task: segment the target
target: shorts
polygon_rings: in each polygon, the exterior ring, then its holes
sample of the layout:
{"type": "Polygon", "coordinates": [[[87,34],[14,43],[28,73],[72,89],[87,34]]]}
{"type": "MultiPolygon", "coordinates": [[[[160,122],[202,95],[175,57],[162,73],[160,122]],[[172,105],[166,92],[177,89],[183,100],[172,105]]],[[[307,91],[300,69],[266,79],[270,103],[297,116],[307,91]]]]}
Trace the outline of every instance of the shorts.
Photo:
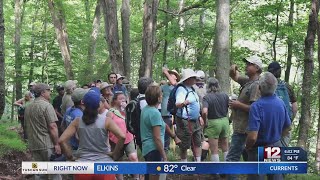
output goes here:
{"type": "Polygon", "coordinates": [[[159,151],[157,150],[153,150],[151,151],[144,156],[145,161],[162,161],[161,155],[159,151]]]}
{"type": "Polygon", "coordinates": [[[202,132],[202,128],[201,128],[199,120],[194,121],[192,120],[185,120],[178,117],[176,119],[176,124],[177,128],[176,133],[178,138],[181,140],[180,149],[185,150],[189,149],[191,145],[195,146],[196,147],[201,147],[203,137],[202,132]],[[191,135],[192,133],[192,137],[191,135]]]}
{"type": "Polygon", "coordinates": [[[205,130],[205,133],[208,137],[210,139],[215,138],[213,139],[224,138],[228,137],[229,131],[229,121],[227,117],[223,117],[223,118],[216,119],[212,119],[208,120],[208,126],[205,130]]]}
{"type": "MultiPolygon", "coordinates": [[[[124,144],[124,145],[121,151],[120,157],[122,157],[124,154],[125,153],[127,157],[131,154],[134,153],[136,153],[136,149],[135,147],[134,140],[133,140],[127,144],[124,144]]],[[[113,151],[116,145],[114,142],[110,141],[109,144],[110,142],[111,150],[113,151]]]]}

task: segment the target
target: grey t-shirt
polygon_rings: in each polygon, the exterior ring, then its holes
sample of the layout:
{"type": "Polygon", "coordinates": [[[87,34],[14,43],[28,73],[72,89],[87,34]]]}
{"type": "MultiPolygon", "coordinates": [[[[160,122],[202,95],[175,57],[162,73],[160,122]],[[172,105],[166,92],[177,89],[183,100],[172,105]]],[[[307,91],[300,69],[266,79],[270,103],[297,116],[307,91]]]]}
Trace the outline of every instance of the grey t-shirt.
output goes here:
{"type": "Polygon", "coordinates": [[[100,115],[99,114],[95,122],[89,125],[85,124],[82,119],[80,119],[79,124],[78,132],[79,140],[79,147],[77,153],[78,158],[77,161],[113,161],[111,157],[107,154],[111,151],[109,143],[109,133],[105,128],[105,126],[106,116],[100,115]]]}
{"type": "Polygon", "coordinates": [[[222,118],[227,116],[228,110],[228,106],[229,98],[227,94],[220,92],[216,93],[209,93],[203,97],[203,108],[208,108],[208,118],[209,120],[214,119],[222,118]]]}

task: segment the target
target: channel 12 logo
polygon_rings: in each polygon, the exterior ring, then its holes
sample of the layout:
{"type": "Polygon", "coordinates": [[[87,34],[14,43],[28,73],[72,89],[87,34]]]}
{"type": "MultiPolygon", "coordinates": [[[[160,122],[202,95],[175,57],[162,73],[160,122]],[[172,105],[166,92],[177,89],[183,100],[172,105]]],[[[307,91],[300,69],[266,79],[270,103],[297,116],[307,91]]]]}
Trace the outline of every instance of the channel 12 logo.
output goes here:
{"type": "Polygon", "coordinates": [[[281,160],[281,148],[279,147],[264,147],[264,162],[280,162],[281,160]]]}

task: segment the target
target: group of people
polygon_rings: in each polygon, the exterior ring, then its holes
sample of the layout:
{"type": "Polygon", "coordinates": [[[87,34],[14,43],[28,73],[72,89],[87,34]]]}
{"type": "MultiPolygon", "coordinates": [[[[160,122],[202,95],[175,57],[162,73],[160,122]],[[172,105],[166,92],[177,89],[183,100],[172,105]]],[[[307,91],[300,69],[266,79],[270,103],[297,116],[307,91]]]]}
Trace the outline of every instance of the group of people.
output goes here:
{"type": "MultiPolygon", "coordinates": [[[[152,78],[144,77],[140,78],[137,84],[138,88],[128,91],[122,82],[125,77],[115,73],[109,73],[107,82],[99,80],[77,89],[77,81],[69,80],[63,85],[56,88],[58,95],[50,105],[51,88],[47,84],[41,83],[33,84],[23,101],[17,101],[15,105],[25,107],[22,124],[32,156],[34,161],[49,161],[53,154],[57,156],[63,153],[67,160],[78,161],[121,161],[125,153],[129,161],[138,161],[137,146],[141,151],[145,161],[168,161],[167,153],[170,148],[171,137],[180,149],[180,160],[184,162],[188,161],[188,148],[192,151],[194,161],[198,162],[206,160],[209,148],[211,155],[210,160],[214,162],[220,161],[218,146],[222,149],[222,156],[225,161],[240,161],[241,155],[245,161],[257,161],[257,146],[288,146],[290,139],[290,125],[297,111],[297,105],[295,96],[291,87],[280,79],[281,71],[281,66],[275,61],[268,66],[268,71],[262,75],[262,60],[255,55],[245,59],[246,65],[245,72],[246,76],[241,76],[236,65],[231,65],[229,73],[230,77],[240,85],[239,95],[229,97],[227,93],[222,91],[218,80],[212,77],[208,78],[202,70],[183,69],[181,74],[174,70],[163,68],[163,72],[167,80],[160,85],[154,82],[152,78]],[[133,132],[128,121],[130,115],[130,120],[139,125],[133,132]],[[230,132],[230,122],[234,126],[230,144],[228,139],[230,132]],[[137,106],[134,112],[128,111],[134,101],[137,106]],[[232,113],[229,118],[228,113],[230,109],[232,113]],[[30,95],[30,101],[25,98],[30,95]],[[136,113],[134,117],[131,113],[136,113]]],[[[123,175],[74,175],[73,179],[123,179],[123,175]]],[[[143,179],[159,179],[158,175],[145,175],[143,179]]],[[[260,175],[249,175],[249,179],[264,178],[260,175]]],[[[36,179],[46,179],[46,175],[35,175],[36,179]]],[[[50,175],[54,179],[61,179],[61,175],[50,175]]],[[[133,175],[133,179],[142,179],[140,175],[133,175]]],[[[228,179],[237,179],[237,176],[229,175],[228,179]]],[[[274,178],[281,179],[282,175],[274,175],[274,178]]]]}

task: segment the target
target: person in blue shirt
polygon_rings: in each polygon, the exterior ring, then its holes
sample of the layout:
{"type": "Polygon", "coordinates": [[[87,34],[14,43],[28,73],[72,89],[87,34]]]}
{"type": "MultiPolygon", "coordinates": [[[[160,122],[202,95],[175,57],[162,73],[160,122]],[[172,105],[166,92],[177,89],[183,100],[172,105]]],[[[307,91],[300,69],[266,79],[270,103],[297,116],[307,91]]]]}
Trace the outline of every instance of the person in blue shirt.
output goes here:
{"type": "Polygon", "coordinates": [[[176,132],[178,137],[182,142],[180,146],[180,155],[181,161],[187,161],[187,151],[192,145],[193,154],[197,162],[201,161],[201,154],[202,132],[203,120],[200,115],[200,107],[199,98],[197,94],[192,87],[196,83],[196,79],[198,75],[191,69],[184,69],[182,72],[182,76],[181,80],[178,84],[184,85],[178,87],[176,93],[176,105],[177,109],[176,120],[176,124],[177,128],[176,132]]]}
{"type": "MultiPolygon", "coordinates": [[[[83,104],[82,100],[84,96],[88,91],[90,89],[76,88],[72,94],[71,98],[75,105],[67,109],[65,114],[61,125],[63,130],[65,130],[75,119],[79,117],[81,118],[83,115],[84,104],[83,104]]],[[[72,150],[74,150],[74,151],[78,149],[78,140],[75,135],[70,140],[69,142],[71,146],[72,150]]]]}
{"type": "MultiPolygon", "coordinates": [[[[177,71],[173,70],[169,70],[165,67],[162,69],[164,74],[167,78],[169,82],[170,83],[166,83],[163,85],[161,85],[162,95],[161,110],[161,114],[164,121],[169,127],[171,129],[173,124],[172,120],[172,116],[168,110],[167,109],[169,97],[171,92],[174,88],[178,81],[180,81],[180,76],[177,71]]],[[[168,151],[170,146],[170,135],[171,134],[167,133],[165,135],[165,151],[168,151]]]]}
{"type": "MultiPolygon", "coordinates": [[[[275,146],[280,147],[284,146],[281,141],[282,136],[287,135],[290,129],[291,121],[289,115],[287,111],[284,102],[280,98],[275,95],[275,91],[277,86],[277,80],[272,73],[267,72],[259,79],[259,88],[261,92],[261,98],[259,99],[251,105],[249,113],[249,118],[247,130],[246,147],[248,154],[248,161],[257,161],[257,152],[258,146],[275,146]]],[[[249,180],[264,179],[264,175],[249,175],[248,178],[249,180]]],[[[280,174],[276,174],[272,175],[268,175],[268,179],[283,179],[283,176],[280,174]]]]}

